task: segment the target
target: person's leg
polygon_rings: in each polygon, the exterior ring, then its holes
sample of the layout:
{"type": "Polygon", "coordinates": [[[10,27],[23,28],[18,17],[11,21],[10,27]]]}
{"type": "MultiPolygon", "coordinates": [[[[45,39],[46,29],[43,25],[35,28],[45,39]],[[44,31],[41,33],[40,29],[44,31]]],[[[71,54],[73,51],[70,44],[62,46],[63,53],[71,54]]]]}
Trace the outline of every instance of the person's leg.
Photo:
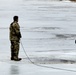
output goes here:
{"type": "Polygon", "coordinates": [[[18,58],[19,52],[19,42],[17,41],[15,41],[15,54],[16,58],[18,58]]]}
{"type": "Polygon", "coordinates": [[[11,60],[14,59],[14,43],[15,42],[11,41],[11,60]]]}
{"type": "Polygon", "coordinates": [[[22,58],[18,58],[19,52],[19,42],[17,41],[13,41],[13,51],[12,49],[13,60],[18,61],[22,60],[20,59],[22,58]]]}

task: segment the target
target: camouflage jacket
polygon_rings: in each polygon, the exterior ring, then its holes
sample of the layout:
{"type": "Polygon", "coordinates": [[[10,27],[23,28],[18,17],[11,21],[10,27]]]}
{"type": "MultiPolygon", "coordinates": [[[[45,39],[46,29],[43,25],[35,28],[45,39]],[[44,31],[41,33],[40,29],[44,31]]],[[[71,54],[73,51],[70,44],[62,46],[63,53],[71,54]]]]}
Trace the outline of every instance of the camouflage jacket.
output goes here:
{"type": "Polygon", "coordinates": [[[13,40],[20,40],[21,36],[20,27],[18,23],[16,22],[12,22],[10,25],[10,29],[9,27],[10,31],[10,38],[11,42],[13,40]]]}

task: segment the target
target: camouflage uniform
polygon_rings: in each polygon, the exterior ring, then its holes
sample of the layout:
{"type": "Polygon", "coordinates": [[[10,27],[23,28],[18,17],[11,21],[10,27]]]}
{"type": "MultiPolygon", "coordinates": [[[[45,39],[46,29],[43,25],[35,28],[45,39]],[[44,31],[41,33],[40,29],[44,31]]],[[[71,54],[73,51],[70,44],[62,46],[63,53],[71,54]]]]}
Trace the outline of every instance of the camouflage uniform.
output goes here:
{"type": "Polygon", "coordinates": [[[10,36],[11,48],[11,59],[18,59],[19,49],[19,42],[21,37],[20,28],[19,24],[16,22],[14,22],[10,24],[10,29],[9,27],[10,31],[10,36]]]}

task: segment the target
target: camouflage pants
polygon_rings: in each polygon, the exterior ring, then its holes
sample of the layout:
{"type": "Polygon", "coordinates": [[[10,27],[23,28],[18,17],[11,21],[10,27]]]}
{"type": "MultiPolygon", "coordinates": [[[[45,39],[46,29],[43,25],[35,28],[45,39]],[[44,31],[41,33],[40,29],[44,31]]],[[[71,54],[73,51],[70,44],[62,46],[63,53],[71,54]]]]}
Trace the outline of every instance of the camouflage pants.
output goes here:
{"type": "Polygon", "coordinates": [[[16,59],[18,58],[19,50],[19,41],[11,41],[11,58],[16,59]]]}

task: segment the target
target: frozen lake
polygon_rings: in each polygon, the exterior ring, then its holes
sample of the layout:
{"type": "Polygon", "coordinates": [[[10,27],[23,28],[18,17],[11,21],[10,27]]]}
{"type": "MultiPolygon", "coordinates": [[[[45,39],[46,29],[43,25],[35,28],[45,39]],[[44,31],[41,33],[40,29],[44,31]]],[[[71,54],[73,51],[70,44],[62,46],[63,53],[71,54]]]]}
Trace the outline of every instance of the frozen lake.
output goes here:
{"type": "Polygon", "coordinates": [[[22,37],[21,41],[28,55],[32,61],[38,64],[42,64],[43,65],[45,64],[50,66],[52,65],[55,67],[65,68],[75,70],[76,50],[76,46],[75,42],[76,36],[76,3],[68,1],[60,1],[42,0],[0,0],[0,37],[0,43],[1,41],[0,50],[0,61],[1,65],[0,66],[4,65],[6,65],[6,67],[5,66],[3,66],[2,70],[0,70],[1,74],[4,75],[25,75],[25,74],[29,75],[33,75],[37,73],[39,74],[37,75],[42,75],[42,74],[46,75],[50,75],[51,72],[54,75],[61,75],[62,73],[62,72],[66,75],[68,74],[71,75],[73,74],[74,75],[73,73],[56,70],[49,71],[51,70],[49,69],[43,69],[42,71],[38,69],[42,69],[40,67],[36,67],[31,64],[25,55],[25,54],[23,50],[21,45],[20,50],[20,57],[24,58],[23,59],[21,62],[17,62],[17,63],[13,61],[10,61],[10,49],[9,32],[9,26],[12,21],[12,17],[15,15],[18,15],[19,17],[19,22],[21,29],[22,37]],[[7,70],[6,72],[5,70],[6,68],[7,66],[7,70]],[[36,72],[34,72],[34,69],[36,69],[36,72]],[[32,72],[32,67],[33,67],[33,71],[32,72]],[[61,64],[62,66],[58,65],[61,64]],[[28,67],[32,66],[31,67],[31,68],[28,67]],[[70,64],[73,63],[75,64],[70,64]],[[24,68],[25,70],[22,69],[24,68]],[[4,70],[5,72],[2,71],[4,70]],[[25,71],[26,69],[26,73],[25,71]],[[31,72],[29,72],[30,70],[31,72]]]}

